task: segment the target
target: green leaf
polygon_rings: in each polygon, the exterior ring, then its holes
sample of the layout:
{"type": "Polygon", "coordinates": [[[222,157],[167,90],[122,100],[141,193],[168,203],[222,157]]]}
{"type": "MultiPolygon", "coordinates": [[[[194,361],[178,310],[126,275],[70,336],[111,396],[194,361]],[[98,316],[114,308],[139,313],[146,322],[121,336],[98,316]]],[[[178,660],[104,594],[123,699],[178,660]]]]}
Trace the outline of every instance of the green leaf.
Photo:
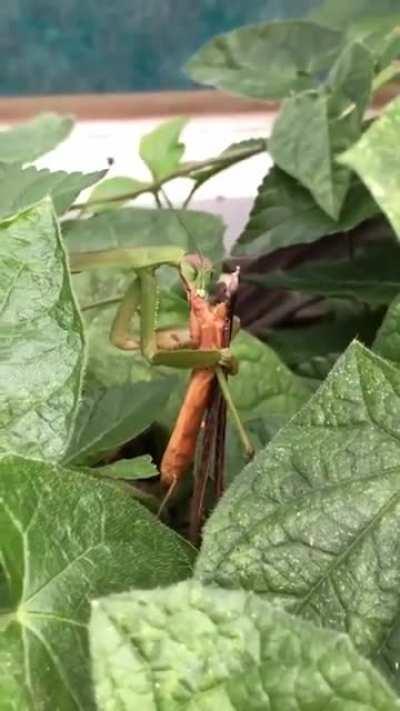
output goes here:
{"type": "Polygon", "coordinates": [[[126,198],[122,200],[116,200],[119,196],[134,193],[139,190],[143,190],[149,184],[129,177],[119,177],[115,176],[102,182],[94,188],[89,197],[85,209],[89,210],[94,213],[99,213],[108,210],[119,208],[132,198],[126,198]],[[90,204],[95,201],[97,204],[90,204]],[[101,200],[106,200],[103,204],[101,200]]]}
{"type": "Polygon", "coordinates": [[[381,308],[375,311],[358,304],[353,313],[339,314],[332,313],[322,322],[315,324],[306,324],[302,326],[272,330],[265,334],[265,338],[289,367],[297,373],[304,376],[320,379],[324,379],[339,356],[355,338],[361,341],[368,346],[373,342],[377,329],[382,319],[381,308]]]}
{"type": "Polygon", "coordinates": [[[235,480],[207,523],[196,574],[201,580],[227,587],[239,587],[254,590],[272,602],[319,624],[348,632],[354,642],[366,655],[384,663],[395,684],[400,685],[398,671],[400,659],[398,610],[399,606],[400,562],[398,557],[400,501],[400,436],[398,422],[400,403],[400,371],[355,342],[344,354],[317,393],[235,480]]]}
{"type": "Polygon", "coordinates": [[[288,419],[304,404],[312,392],[302,380],[293,374],[270,347],[245,331],[241,331],[232,343],[232,350],[240,365],[239,375],[229,379],[230,390],[243,420],[259,417],[283,416],[288,419]]]}
{"type": "Polygon", "coordinates": [[[398,237],[400,238],[400,211],[398,197],[400,186],[400,178],[397,159],[400,133],[400,97],[389,104],[381,115],[362,136],[357,143],[338,158],[340,163],[356,171],[368,188],[376,201],[391,223],[398,237]]]}
{"type": "Polygon", "coordinates": [[[400,366],[400,298],[398,295],[391,303],[376,337],[373,348],[376,353],[400,366]]]}
{"type": "Polygon", "coordinates": [[[131,480],[152,478],[159,475],[159,471],[149,455],[144,455],[129,459],[122,459],[117,461],[112,464],[89,470],[95,475],[115,479],[131,480]]]}
{"type": "Polygon", "coordinates": [[[109,388],[99,387],[90,390],[83,400],[76,420],[75,427],[64,462],[75,464],[99,461],[104,454],[112,451],[145,431],[155,420],[159,411],[163,409],[171,393],[176,385],[176,380],[173,376],[148,382],[127,383],[123,385],[109,388]]]}
{"type": "Polygon", "coordinates": [[[182,117],[178,117],[167,121],[158,126],[154,130],[142,137],[139,148],[139,152],[140,156],[149,169],[155,181],[162,181],[177,169],[183,156],[185,149],[184,144],[180,142],[180,135],[188,120],[182,117]]]}
{"type": "Polygon", "coordinates": [[[372,305],[388,304],[400,292],[400,274],[398,268],[398,263],[400,251],[397,245],[387,244],[381,247],[371,246],[357,254],[353,259],[343,259],[332,262],[318,262],[312,265],[304,266],[285,272],[270,273],[263,275],[256,275],[246,278],[252,282],[266,288],[278,288],[298,291],[325,296],[358,299],[372,305]]]}
{"type": "MultiPolygon", "coordinates": [[[[256,450],[267,444],[276,431],[292,417],[308,399],[312,393],[312,389],[300,378],[293,374],[270,347],[242,329],[232,343],[231,348],[239,363],[239,374],[229,379],[229,388],[241,419],[245,426],[256,450]]],[[[247,460],[236,430],[232,425],[228,428],[228,438],[226,450],[226,482],[230,483],[245,464],[247,460]]]]}
{"type": "Polygon", "coordinates": [[[327,235],[350,230],[365,220],[377,214],[380,210],[366,189],[358,180],[353,180],[337,222],[329,217],[317,204],[311,194],[294,179],[274,166],[265,177],[261,184],[246,227],[233,248],[233,254],[239,256],[253,256],[294,244],[311,242],[327,235]]]}
{"type": "Polygon", "coordinates": [[[348,638],[307,624],[271,607],[260,597],[241,591],[226,591],[201,586],[193,582],[185,582],[164,590],[136,591],[93,601],[90,625],[90,644],[93,663],[93,675],[99,711],[129,711],[135,708],[145,711],[184,711],[195,710],[248,711],[306,711],[328,709],[344,711],[394,711],[400,704],[384,681],[367,661],[358,655],[348,638]]]}
{"type": "Polygon", "coordinates": [[[46,169],[38,170],[32,166],[24,168],[17,164],[0,165],[0,219],[5,219],[21,212],[31,207],[49,194],[52,199],[56,212],[60,215],[67,211],[81,191],[92,185],[103,177],[107,171],[100,171],[87,174],[83,174],[78,172],[66,173],[62,171],[52,172],[46,169]]]}
{"type": "Polygon", "coordinates": [[[0,224],[0,300],[2,306],[0,317],[1,348],[0,357],[0,452],[9,451],[34,458],[60,459],[65,451],[76,413],[80,393],[83,363],[83,328],[71,288],[64,250],[61,243],[58,226],[50,200],[46,199],[14,219],[0,224]]]}
{"type": "Polygon", "coordinates": [[[9,130],[0,132],[0,162],[9,163],[24,163],[33,161],[52,150],[71,133],[74,123],[70,116],[63,116],[52,113],[44,113],[27,122],[18,124],[9,130]]]}
{"type": "Polygon", "coordinates": [[[343,38],[341,33],[322,27],[310,22],[292,20],[248,26],[214,38],[194,55],[186,67],[190,77],[196,81],[241,95],[261,99],[281,99],[293,93],[317,87],[326,76],[340,51],[343,38]]]}
{"type": "Polygon", "coordinates": [[[310,191],[320,207],[334,220],[338,219],[351,182],[351,173],[346,167],[335,162],[335,157],[357,140],[361,133],[363,114],[370,98],[373,75],[373,59],[369,51],[359,43],[354,43],[344,48],[330,72],[323,90],[316,92],[304,92],[286,100],[275,124],[269,144],[270,151],[274,161],[278,166],[297,179],[310,191]]]}
{"type": "Polygon", "coordinates": [[[154,210],[142,208],[122,208],[117,211],[108,212],[83,220],[72,220],[63,224],[63,234],[69,251],[74,252],[111,249],[117,247],[124,247],[172,245],[179,246],[190,252],[201,250],[204,255],[217,262],[223,255],[223,239],[224,225],[220,218],[207,213],[183,210],[154,210]]]}
{"type": "Polygon", "coordinates": [[[329,0],[325,0],[310,13],[310,19],[322,24],[345,30],[349,36],[366,37],[379,31],[381,32],[389,30],[400,23],[400,14],[398,0],[364,0],[329,0]]]}
{"type": "Polygon", "coordinates": [[[192,556],[191,548],[113,483],[53,467],[45,463],[11,458],[0,461],[0,553],[2,580],[0,591],[0,705],[3,711],[94,711],[95,707],[91,689],[87,631],[90,601],[94,597],[122,591],[132,587],[147,588],[176,582],[190,575],[192,556]]]}

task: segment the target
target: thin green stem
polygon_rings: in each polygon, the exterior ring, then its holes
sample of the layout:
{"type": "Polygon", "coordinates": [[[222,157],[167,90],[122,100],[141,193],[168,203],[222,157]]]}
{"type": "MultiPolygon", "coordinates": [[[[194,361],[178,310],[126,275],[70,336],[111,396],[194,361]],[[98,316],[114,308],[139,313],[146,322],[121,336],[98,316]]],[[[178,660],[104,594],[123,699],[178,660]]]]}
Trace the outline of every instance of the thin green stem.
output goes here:
{"type": "Polygon", "coordinates": [[[400,74],[400,64],[397,60],[386,67],[374,78],[372,86],[372,93],[377,92],[380,88],[394,79],[400,74]]]}
{"type": "Polygon", "coordinates": [[[164,184],[178,177],[192,177],[192,174],[212,166],[219,166],[223,169],[267,150],[267,143],[266,139],[260,139],[256,146],[238,151],[228,157],[223,155],[201,161],[194,161],[183,164],[177,169],[161,180],[150,183],[138,190],[108,198],[104,197],[98,200],[93,200],[83,203],[76,203],[70,208],[73,210],[78,210],[89,207],[90,205],[118,202],[125,200],[131,200],[142,194],[149,192],[153,194],[157,193],[164,184]]]}
{"type": "Polygon", "coordinates": [[[110,306],[115,304],[121,302],[122,298],[123,297],[114,297],[116,298],[111,298],[95,302],[92,303],[81,307],[81,311],[87,311],[96,308],[101,308],[110,306]]]}
{"type": "Polygon", "coordinates": [[[216,374],[220,388],[227,404],[228,410],[229,410],[235,424],[247,456],[252,459],[254,453],[254,449],[251,443],[242,423],[238,412],[232,398],[225,375],[221,368],[217,366],[216,370],[216,374]]]}

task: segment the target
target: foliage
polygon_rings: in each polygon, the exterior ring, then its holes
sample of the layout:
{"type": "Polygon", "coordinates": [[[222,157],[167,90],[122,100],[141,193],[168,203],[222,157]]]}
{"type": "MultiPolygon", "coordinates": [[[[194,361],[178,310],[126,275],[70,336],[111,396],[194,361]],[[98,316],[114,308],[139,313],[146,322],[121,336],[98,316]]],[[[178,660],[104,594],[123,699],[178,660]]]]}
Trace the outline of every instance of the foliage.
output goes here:
{"type": "MultiPolygon", "coordinates": [[[[400,52],[397,3],[360,0],[354,3],[324,1],[307,22],[296,20],[244,27],[212,40],[188,63],[193,79],[248,97],[283,101],[270,138],[245,140],[201,161],[185,161],[182,133],[188,119],[176,116],[141,138],[140,155],[150,173],[146,182],[131,177],[39,170],[31,163],[65,139],[73,127],[71,118],[46,114],[0,134],[0,708],[5,711],[92,711],[214,709],[388,711],[400,708],[400,570],[398,553],[400,542],[400,316],[398,170],[400,106],[397,98],[371,118],[369,110],[376,91],[397,75],[400,52]],[[205,511],[211,511],[198,552],[187,542],[193,479],[190,474],[168,502],[157,516],[164,494],[159,484],[158,468],[189,377],[183,370],[152,365],[138,350],[121,350],[110,343],[110,331],[119,308],[138,276],[129,259],[136,248],[200,254],[214,263],[213,284],[223,268],[242,267],[236,311],[245,327],[231,343],[241,367],[229,381],[233,399],[258,454],[247,466],[237,431],[228,415],[225,492],[217,503],[211,486],[205,497],[205,511]],[[228,255],[223,244],[224,225],[218,217],[187,209],[195,190],[226,168],[268,150],[275,164],[262,180],[245,228],[228,255]],[[182,206],[171,205],[163,186],[179,176],[192,183],[182,206]],[[70,274],[83,252],[89,261],[100,251],[109,265],[70,274]],[[135,199],[144,192],[154,195],[157,209],[136,208],[135,199]],[[78,195],[91,186],[89,198],[78,195]]],[[[186,334],[189,308],[176,270],[164,264],[158,271],[158,328],[186,334]]],[[[129,320],[130,344],[141,343],[146,304],[129,320]]]]}

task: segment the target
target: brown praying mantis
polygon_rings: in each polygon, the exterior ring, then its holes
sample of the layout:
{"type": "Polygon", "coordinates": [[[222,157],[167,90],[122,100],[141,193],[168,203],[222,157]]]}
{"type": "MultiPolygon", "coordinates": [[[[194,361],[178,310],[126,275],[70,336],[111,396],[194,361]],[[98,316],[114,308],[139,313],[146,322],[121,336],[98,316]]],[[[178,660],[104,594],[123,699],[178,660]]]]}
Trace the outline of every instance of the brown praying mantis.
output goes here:
{"type": "Polygon", "coordinates": [[[216,394],[216,381],[218,384],[218,394],[224,398],[248,457],[253,455],[253,448],[243,427],[228,386],[227,375],[237,373],[238,365],[229,347],[232,325],[232,316],[229,312],[230,299],[238,284],[238,270],[232,275],[222,275],[219,282],[225,298],[213,301],[209,294],[212,266],[209,260],[197,254],[189,255],[182,248],[171,246],[141,247],[77,253],[70,256],[71,271],[77,272],[104,267],[128,266],[133,272],[133,278],[119,305],[111,328],[110,341],[118,348],[125,350],[139,350],[151,365],[190,369],[192,373],[181,409],[160,466],[161,483],[167,491],[162,507],[193,463],[200,428],[216,394]],[[189,325],[188,329],[157,330],[159,293],[156,272],[161,266],[169,266],[178,271],[190,309],[189,325]],[[140,342],[132,337],[130,330],[131,320],[136,312],[140,317],[140,342]]]}

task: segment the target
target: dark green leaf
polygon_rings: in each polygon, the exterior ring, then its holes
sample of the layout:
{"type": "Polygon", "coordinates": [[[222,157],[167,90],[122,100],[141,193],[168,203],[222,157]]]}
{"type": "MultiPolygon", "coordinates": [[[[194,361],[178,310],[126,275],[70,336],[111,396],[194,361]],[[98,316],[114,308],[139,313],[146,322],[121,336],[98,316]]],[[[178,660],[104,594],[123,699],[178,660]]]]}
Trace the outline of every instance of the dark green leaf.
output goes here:
{"type": "Polygon", "coordinates": [[[176,385],[176,379],[169,377],[146,382],[128,383],[107,389],[100,387],[90,390],[82,402],[77,417],[73,434],[66,454],[65,461],[73,464],[97,461],[106,453],[112,451],[128,441],[135,438],[149,427],[157,418],[158,413],[163,409],[171,393],[176,385]]]}
{"type": "Polygon", "coordinates": [[[400,210],[399,206],[400,176],[398,168],[398,157],[400,130],[400,98],[395,100],[387,106],[383,113],[362,136],[358,142],[338,159],[342,165],[347,166],[356,171],[371,192],[377,203],[389,219],[398,237],[400,238],[400,210]]]}
{"type": "Polygon", "coordinates": [[[357,299],[372,305],[388,304],[400,292],[400,273],[398,267],[400,251],[396,245],[387,244],[383,247],[370,247],[356,255],[354,259],[344,259],[333,262],[318,262],[313,265],[300,267],[286,272],[279,272],[262,275],[249,276],[248,280],[266,288],[279,288],[298,291],[325,296],[357,299]]]}
{"type": "Polygon", "coordinates": [[[223,254],[223,245],[222,241],[224,226],[221,219],[213,215],[200,212],[181,210],[157,210],[134,208],[122,208],[117,211],[104,213],[85,220],[72,220],[63,225],[63,234],[68,248],[72,253],[90,250],[102,250],[123,247],[174,245],[182,247],[191,252],[199,250],[214,261],[221,259],[223,254]]]}
{"type": "Polygon", "coordinates": [[[340,50],[343,39],[342,34],[317,25],[313,23],[295,20],[281,22],[267,23],[244,27],[229,33],[214,38],[199,51],[190,61],[187,67],[190,77],[198,82],[211,85],[240,95],[263,99],[281,99],[293,93],[317,87],[327,75],[340,50]]]}
{"type": "Polygon", "coordinates": [[[88,620],[90,600],[100,595],[105,595],[134,587],[147,588],[174,583],[190,575],[192,550],[172,532],[164,527],[140,505],[110,482],[56,468],[40,462],[9,458],[0,461],[0,553],[2,580],[0,591],[0,706],[5,711],[94,711],[95,706],[91,687],[86,624],[88,620]]]}
{"type": "Polygon", "coordinates": [[[357,654],[348,637],[315,627],[271,607],[260,597],[241,591],[224,591],[188,582],[148,593],[136,591],[93,601],[90,627],[90,640],[96,696],[100,711],[129,711],[133,709],[173,711],[213,711],[217,709],[224,711],[319,711],[331,709],[341,711],[395,711],[400,704],[384,681],[367,661],[357,654]]]}
{"type": "Polygon", "coordinates": [[[400,365],[400,297],[396,297],[390,305],[382,324],[377,334],[373,347],[375,352],[381,356],[400,365]]]}
{"type": "Polygon", "coordinates": [[[338,220],[333,220],[317,205],[311,194],[294,179],[277,168],[273,168],[265,177],[260,187],[246,227],[233,249],[233,254],[240,256],[252,256],[294,244],[311,242],[327,235],[350,230],[362,222],[378,213],[379,209],[367,190],[358,180],[353,180],[338,220]]]}
{"type": "Polygon", "coordinates": [[[53,149],[70,134],[74,123],[71,117],[58,115],[53,113],[44,113],[25,123],[18,124],[14,127],[0,133],[0,162],[11,163],[17,162],[22,163],[31,162],[53,149]]]}
{"type": "Polygon", "coordinates": [[[129,459],[122,459],[117,461],[112,464],[90,470],[95,475],[115,479],[120,479],[131,480],[152,478],[159,475],[159,471],[149,455],[144,455],[129,459]]]}
{"type": "Polygon", "coordinates": [[[352,314],[331,314],[322,322],[314,325],[307,324],[301,327],[296,327],[272,330],[265,334],[266,339],[288,366],[298,374],[308,377],[324,379],[339,356],[355,338],[369,346],[373,341],[378,327],[382,318],[381,309],[373,311],[360,305],[352,314]]]}
{"type": "Polygon", "coordinates": [[[304,92],[286,100],[274,126],[269,146],[274,161],[278,166],[297,179],[310,191],[320,207],[334,220],[338,219],[351,182],[350,169],[335,162],[335,157],[357,140],[361,133],[363,115],[369,100],[373,76],[373,59],[369,51],[360,43],[354,43],[344,48],[330,72],[322,92],[304,92]]]}
{"type": "Polygon", "coordinates": [[[143,190],[148,184],[138,180],[128,177],[118,177],[116,176],[105,180],[95,187],[88,199],[86,208],[94,213],[99,213],[108,210],[119,208],[131,198],[126,198],[123,200],[116,200],[117,197],[133,193],[139,190],[143,190]],[[92,201],[96,203],[91,205],[92,201]],[[100,201],[105,200],[105,202],[100,201]]]}
{"type": "Polygon", "coordinates": [[[179,140],[182,131],[188,120],[182,117],[177,117],[161,124],[149,133],[142,137],[140,143],[139,152],[140,156],[149,169],[155,181],[162,181],[177,169],[184,153],[185,147],[179,140]]]}
{"type": "Polygon", "coordinates": [[[83,330],[81,320],[71,290],[69,274],[56,220],[50,200],[45,199],[41,203],[13,219],[0,223],[0,344],[0,451],[8,451],[36,458],[60,459],[65,451],[76,413],[80,393],[83,363],[83,330]]]}
{"type": "Polygon", "coordinates": [[[24,168],[17,164],[11,165],[0,165],[0,219],[8,218],[31,207],[47,195],[51,195],[56,211],[59,215],[63,214],[72,204],[81,191],[92,185],[103,177],[106,171],[102,171],[86,174],[77,172],[71,173],[66,173],[62,171],[52,172],[46,169],[38,170],[32,166],[24,168]]]}
{"type": "Polygon", "coordinates": [[[309,402],[235,480],[207,524],[196,573],[203,580],[227,587],[243,587],[263,594],[265,598],[319,624],[347,631],[357,646],[368,656],[385,660],[397,685],[400,651],[398,643],[400,567],[398,552],[400,537],[398,522],[400,514],[400,433],[398,422],[400,403],[400,372],[355,342],[339,361],[324,384],[309,402]]]}

